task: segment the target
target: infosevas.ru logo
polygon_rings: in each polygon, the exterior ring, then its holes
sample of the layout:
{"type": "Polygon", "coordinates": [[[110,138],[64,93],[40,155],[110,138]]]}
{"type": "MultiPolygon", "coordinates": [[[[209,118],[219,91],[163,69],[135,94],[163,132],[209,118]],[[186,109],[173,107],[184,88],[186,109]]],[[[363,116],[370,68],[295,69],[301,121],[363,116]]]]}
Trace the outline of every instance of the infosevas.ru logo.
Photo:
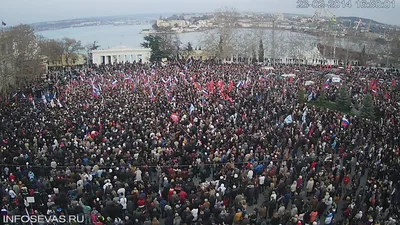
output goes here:
{"type": "Polygon", "coordinates": [[[71,215],[65,216],[67,215],[62,215],[58,216],[54,215],[49,216],[45,215],[12,215],[10,216],[6,215],[8,216],[3,216],[3,222],[12,224],[21,222],[24,224],[34,224],[39,223],[49,224],[54,223],[59,224],[68,223],[83,223],[85,219],[83,215],[71,215]]]}

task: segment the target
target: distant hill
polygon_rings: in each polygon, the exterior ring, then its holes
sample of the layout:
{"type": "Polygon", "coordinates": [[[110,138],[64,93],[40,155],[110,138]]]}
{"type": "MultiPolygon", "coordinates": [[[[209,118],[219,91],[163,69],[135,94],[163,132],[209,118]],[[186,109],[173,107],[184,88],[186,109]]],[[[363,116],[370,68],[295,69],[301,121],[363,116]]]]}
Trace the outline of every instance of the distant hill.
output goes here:
{"type": "Polygon", "coordinates": [[[357,17],[337,17],[337,21],[341,22],[346,21],[351,21],[354,25],[354,23],[359,21],[361,19],[363,23],[367,23],[367,24],[371,22],[371,25],[376,25],[383,26],[388,24],[381,23],[374,20],[369,19],[365,18],[357,17]]]}

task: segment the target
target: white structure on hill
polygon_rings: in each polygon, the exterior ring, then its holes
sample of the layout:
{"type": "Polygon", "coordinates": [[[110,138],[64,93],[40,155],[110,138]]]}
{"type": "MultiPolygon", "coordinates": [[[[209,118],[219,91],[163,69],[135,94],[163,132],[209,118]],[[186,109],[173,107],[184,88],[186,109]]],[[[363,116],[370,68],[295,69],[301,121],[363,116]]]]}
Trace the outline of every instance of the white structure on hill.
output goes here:
{"type": "Polygon", "coordinates": [[[150,59],[151,53],[151,49],[144,49],[146,48],[139,49],[135,49],[124,46],[119,47],[101,50],[93,50],[92,53],[92,62],[97,65],[104,64],[124,63],[128,62],[132,63],[133,62],[139,62],[140,60],[144,63],[149,61],[150,59]]]}

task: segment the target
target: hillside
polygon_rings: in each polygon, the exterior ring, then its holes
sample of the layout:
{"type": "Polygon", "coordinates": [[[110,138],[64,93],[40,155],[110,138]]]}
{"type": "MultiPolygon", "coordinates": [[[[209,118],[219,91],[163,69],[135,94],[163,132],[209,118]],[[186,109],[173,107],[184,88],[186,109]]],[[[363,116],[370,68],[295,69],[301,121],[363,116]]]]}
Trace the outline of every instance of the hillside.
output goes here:
{"type": "Polygon", "coordinates": [[[337,21],[339,22],[343,22],[350,21],[354,24],[354,23],[359,21],[361,19],[363,23],[371,23],[371,25],[375,25],[384,26],[388,24],[381,23],[374,20],[365,18],[357,17],[337,17],[337,21]]]}

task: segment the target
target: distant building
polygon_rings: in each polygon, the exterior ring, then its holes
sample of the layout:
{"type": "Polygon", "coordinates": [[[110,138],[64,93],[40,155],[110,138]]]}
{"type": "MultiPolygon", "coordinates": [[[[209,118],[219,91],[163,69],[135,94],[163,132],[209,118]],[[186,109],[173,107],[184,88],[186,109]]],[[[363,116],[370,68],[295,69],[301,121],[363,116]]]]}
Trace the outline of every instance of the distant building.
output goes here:
{"type": "Polygon", "coordinates": [[[119,47],[101,50],[93,50],[92,53],[92,60],[93,64],[98,64],[96,65],[105,64],[109,64],[120,63],[131,62],[129,63],[141,61],[144,63],[150,61],[151,53],[151,49],[147,49],[143,48],[139,49],[130,48],[125,46],[121,46],[119,47]]]}
{"type": "Polygon", "coordinates": [[[284,21],[285,19],[283,13],[281,13],[277,15],[276,20],[279,21],[284,21]]]}
{"type": "Polygon", "coordinates": [[[178,26],[179,27],[184,27],[190,24],[189,23],[189,22],[185,20],[158,20],[156,21],[157,27],[163,28],[172,27],[178,26]]]}

